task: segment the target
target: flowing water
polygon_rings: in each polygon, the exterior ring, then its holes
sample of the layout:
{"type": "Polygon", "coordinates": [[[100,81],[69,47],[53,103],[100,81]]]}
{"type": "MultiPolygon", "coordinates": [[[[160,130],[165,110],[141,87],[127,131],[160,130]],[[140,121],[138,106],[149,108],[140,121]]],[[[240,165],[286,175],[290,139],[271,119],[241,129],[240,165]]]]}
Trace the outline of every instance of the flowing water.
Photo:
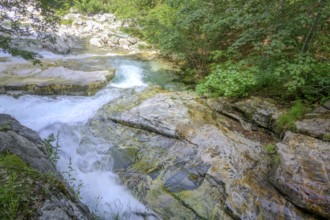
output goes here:
{"type": "MultiPolygon", "coordinates": [[[[47,138],[51,134],[59,134],[58,138],[60,158],[58,162],[58,167],[69,183],[74,187],[81,197],[82,201],[87,204],[93,212],[105,219],[110,219],[117,215],[124,219],[140,219],[135,213],[141,213],[152,212],[132,196],[125,187],[121,185],[118,176],[111,171],[113,163],[111,157],[108,153],[109,144],[102,140],[92,137],[87,149],[82,153],[78,150],[83,138],[86,139],[85,135],[81,133],[81,129],[92,116],[105,104],[119,97],[127,95],[126,91],[133,88],[140,91],[150,85],[157,84],[164,87],[168,86],[172,88],[177,85],[172,84],[174,77],[165,70],[156,62],[148,62],[138,61],[108,53],[88,53],[65,56],[57,55],[45,51],[41,53],[46,60],[54,62],[58,65],[77,70],[100,70],[112,68],[116,68],[116,76],[107,86],[91,97],[73,96],[42,96],[26,95],[16,98],[5,95],[0,95],[0,113],[6,113],[12,115],[24,125],[38,132],[42,138],[47,138]]],[[[1,53],[0,59],[4,60],[1,66],[14,63],[20,65],[27,62],[1,53]]]]}

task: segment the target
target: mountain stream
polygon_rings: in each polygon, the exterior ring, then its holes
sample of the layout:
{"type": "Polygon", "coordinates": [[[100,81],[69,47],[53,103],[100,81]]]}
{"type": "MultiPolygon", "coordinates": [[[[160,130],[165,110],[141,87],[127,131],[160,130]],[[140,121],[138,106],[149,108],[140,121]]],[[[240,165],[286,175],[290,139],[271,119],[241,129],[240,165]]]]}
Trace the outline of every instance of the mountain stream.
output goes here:
{"type": "MultiPolygon", "coordinates": [[[[176,75],[164,69],[161,64],[154,61],[141,61],[111,53],[99,53],[95,52],[79,53],[68,55],[56,55],[46,51],[41,51],[44,60],[53,61],[56,65],[78,70],[101,70],[111,68],[117,69],[115,77],[108,85],[93,96],[44,96],[26,95],[15,97],[0,94],[0,113],[10,114],[17,119],[24,125],[38,132],[41,137],[45,140],[51,133],[58,137],[57,142],[59,146],[58,152],[60,157],[57,163],[58,168],[70,184],[81,198],[83,202],[89,206],[90,210],[103,219],[111,219],[117,217],[121,219],[143,219],[140,214],[153,212],[135,199],[121,183],[117,175],[112,172],[113,161],[108,152],[107,142],[93,138],[86,153],[79,153],[78,149],[85,134],[81,133],[81,128],[103,105],[128,94],[126,91],[130,89],[141,91],[147,87],[155,85],[172,89],[178,89],[178,85],[174,84],[176,75]]],[[[2,68],[7,64],[13,64],[21,65],[28,62],[18,58],[12,57],[7,54],[0,54],[0,60],[2,68]]]]}

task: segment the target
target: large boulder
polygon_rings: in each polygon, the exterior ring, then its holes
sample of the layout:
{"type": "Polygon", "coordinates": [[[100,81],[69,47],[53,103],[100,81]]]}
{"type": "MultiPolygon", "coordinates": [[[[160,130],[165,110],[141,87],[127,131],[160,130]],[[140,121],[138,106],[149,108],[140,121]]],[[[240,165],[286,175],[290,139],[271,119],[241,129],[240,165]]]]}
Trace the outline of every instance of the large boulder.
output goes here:
{"type": "Polygon", "coordinates": [[[322,139],[326,141],[330,141],[330,109],[326,107],[330,101],[328,101],[324,106],[320,106],[316,108],[313,112],[306,114],[302,120],[298,121],[295,123],[296,127],[296,132],[297,132],[308,135],[314,137],[322,139]]]}
{"type": "Polygon", "coordinates": [[[54,41],[46,41],[42,43],[42,45],[43,47],[48,49],[53,52],[59,54],[68,54],[73,48],[77,48],[78,46],[77,42],[74,37],[70,34],[66,32],[62,31],[61,31],[56,34],[52,34],[52,39],[53,37],[54,41]]]}
{"type": "Polygon", "coordinates": [[[21,156],[19,157],[32,167],[40,171],[45,172],[51,172],[55,173],[57,172],[53,164],[49,160],[46,154],[46,149],[44,144],[42,140],[36,132],[28,128],[23,126],[15,119],[8,115],[0,114],[0,152],[3,152],[7,151],[13,154],[21,156]]]}
{"type": "MultiPolygon", "coordinates": [[[[300,219],[314,218],[307,212],[299,209],[278,192],[268,181],[268,175],[270,171],[270,164],[261,142],[254,141],[236,131],[228,128],[240,126],[238,122],[215,112],[201,99],[191,92],[168,92],[150,89],[140,93],[133,93],[103,107],[94,118],[90,120],[84,131],[110,143],[109,152],[113,157],[115,170],[125,185],[141,200],[166,219],[271,219],[279,218],[300,219]]],[[[84,143],[79,150],[83,154],[84,143]]],[[[82,140],[86,145],[89,140],[82,140]]]]}
{"type": "Polygon", "coordinates": [[[89,42],[90,42],[90,45],[95,46],[100,48],[104,46],[104,43],[101,38],[98,38],[94,37],[92,38],[91,38],[89,42]]]}
{"type": "Polygon", "coordinates": [[[297,206],[316,214],[326,219],[330,219],[330,183],[329,179],[330,169],[330,143],[308,136],[291,132],[287,132],[282,143],[277,144],[278,153],[280,158],[280,162],[278,166],[272,174],[270,179],[272,184],[292,202],[297,206]]]}
{"type": "Polygon", "coordinates": [[[23,65],[21,70],[16,65],[15,67],[7,66],[7,70],[0,72],[0,87],[2,87],[2,93],[6,93],[10,94],[14,91],[18,91],[25,92],[30,94],[51,95],[92,95],[105,86],[114,76],[114,70],[104,71],[94,71],[88,72],[84,71],[72,70],[62,67],[50,67],[44,70],[38,67],[32,66],[34,67],[27,68],[23,65]]]}
{"type": "Polygon", "coordinates": [[[80,219],[84,220],[93,218],[87,207],[78,200],[65,182],[63,178],[49,159],[45,144],[36,132],[22,125],[16,120],[8,115],[0,114],[0,172],[1,178],[0,182],[1,186],[0,195],[1,199],[0,204],[0,219],[80,219]],[[5,199],[10,197],[10,201],[5,199]]]}

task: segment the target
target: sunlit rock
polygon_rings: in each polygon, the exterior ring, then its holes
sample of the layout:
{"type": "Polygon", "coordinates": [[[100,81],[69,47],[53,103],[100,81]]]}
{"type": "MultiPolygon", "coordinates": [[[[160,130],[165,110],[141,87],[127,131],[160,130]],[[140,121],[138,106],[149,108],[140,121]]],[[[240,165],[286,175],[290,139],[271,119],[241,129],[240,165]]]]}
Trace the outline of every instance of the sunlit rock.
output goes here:
{"type": "Polygon", "coordinates": [[[66,95],[92,95],[105,86],[114,76],[114,70],[100,71],[89,71],[91,72],[84,71],[72,70],[62,67],[50,67],[44,70],[38,68],[34,68],[23,71],[21,70],[9,69],[0,73],[0,86],[6,91],[2,93],[6,93],[11,94],[12,91],[17,91],[26,92],[32,94],[53,95],[57,94],[66,95]]]}
{"type": "Polygon", "coordinates": [[[241,126],[238,122],[215,112],[204,101],[191,92],[168,92],[149,89],[142,93],[128,96],[103,107],[89,123],[90,128],[86,131],[111,142],[116,150],[114,161],[114,167],[124,183],[141,201],[147,204],[157,213],[166,218],[185,217],[203,219],[221,218],[232,219],[275,219],[275,217],[295,219],[313,218],[310,214],[296,207],[272,186],[268,180],[270,169],[270,162],[261,143],[251,139],[231,129],[241,126]],[[117,163],[117,158],[126,158],[132,158],[126,163],[117,163]]]}

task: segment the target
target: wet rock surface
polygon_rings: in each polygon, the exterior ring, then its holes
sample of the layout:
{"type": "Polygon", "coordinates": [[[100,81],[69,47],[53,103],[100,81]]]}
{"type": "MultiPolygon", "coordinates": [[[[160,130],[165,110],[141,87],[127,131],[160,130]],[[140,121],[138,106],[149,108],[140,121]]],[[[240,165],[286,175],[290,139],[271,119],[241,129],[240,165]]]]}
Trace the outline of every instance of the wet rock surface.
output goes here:
{"type": "MultiPolygon", "coordinates": [[[[14,189],[11,195],[14,200],[18,203],[19,207],[16,214],[17,219],[93,219],[87,207],[80,202],[68,188],[61,175],[50,161],[46,152],[46,148],[44,143],[36,132],[22,125],[16,120],[8,115],[0,114],[0,163],[1,187],[8,187],[8,184],[14,189]],[[22,190],[17,194],[15,190],[22,190]],[[8,183],[8,179],[13,181],[8,183]]],[[[0,212],[2,214],[7,212],[0,212]]]]}
{"type": "MultiPolygon", "coordinates": [[[[144,203],[165,219],[259,219],[275,219],[279,218],[296,219],[312,219],[325,215],[315,210],[323,207],[321,203],[314,209],[306,209],[306,206],[296,204],[294,200],[276,185],[269,182],[269,175],[277,163],[285,167],[274,156],[270,157],[264,145],[257,141],[252,140],[237,131],[229,129],[238,121],[217,112],[193,93],[185,92],[169,92],[156,89],[148,89],[143,92],[133,92],[124,98],[120,98],[104,106],[88,124],[85,128],[85,132],[112,143],[107,152],[114,155],[114,169],[118,174],[125,185],[144,203]],[[127,163],[117,162],[123,160],[127,163]]],[[[301,180],[306,182],[315,171],[306,169],[306,179],[301,180]]],[[[269,119],[273,113],[261,114],[259,110],[257,112],[269,119]]],[[[267,126],[262,119],[258,124],[262,127],[267,126]]],[[[287,176],[285,182],[290,183],[292,176],[287,176]]],[[[276,142],[271,136],[267,141],[271,139],[276,142]]],[[[282,155],[279,149],[279,158],[282,155]]],[[[328,196],[328,192],[323,193],[328,196]]]]}

